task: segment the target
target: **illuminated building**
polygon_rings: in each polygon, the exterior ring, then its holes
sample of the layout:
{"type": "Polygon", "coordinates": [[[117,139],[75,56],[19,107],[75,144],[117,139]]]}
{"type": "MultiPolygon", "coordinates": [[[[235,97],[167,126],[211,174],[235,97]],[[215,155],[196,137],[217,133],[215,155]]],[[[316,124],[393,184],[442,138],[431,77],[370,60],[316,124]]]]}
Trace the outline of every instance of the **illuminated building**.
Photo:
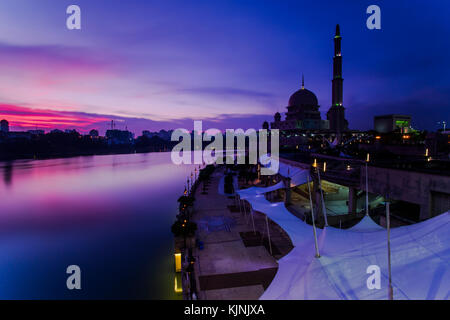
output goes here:
{"type": "Polygon", "coordinates": [[[411,116],[406,115],[392,114],[387,115],[374,116],[374,130],[380,133],[387,133],[392,132],[399,129],[402,133],[406,133],[410,132],[411,126],[411,116]]]}

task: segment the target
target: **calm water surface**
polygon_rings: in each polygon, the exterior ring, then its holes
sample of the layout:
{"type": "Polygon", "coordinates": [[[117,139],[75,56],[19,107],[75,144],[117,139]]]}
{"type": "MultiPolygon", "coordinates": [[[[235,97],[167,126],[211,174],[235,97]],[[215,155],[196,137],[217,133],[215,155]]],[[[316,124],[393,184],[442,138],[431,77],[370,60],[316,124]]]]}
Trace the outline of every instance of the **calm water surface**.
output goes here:
{"type": "Polygon", "coordinates": [[[170,229],[177,213],[177,200],[183,191],[187,176],[193,170],[192,166],[177,166],[172,164],[169,153],[98,156],[48,160],[0,162],[0,299],[151,299],[175,299],[180,298],[174,291],[175,275],[173,271],[173,240],[170,229]],[[82,273],[82,290],[69,291],[66,287],[66,267],[73,264],[79,265],[82,273]]]}

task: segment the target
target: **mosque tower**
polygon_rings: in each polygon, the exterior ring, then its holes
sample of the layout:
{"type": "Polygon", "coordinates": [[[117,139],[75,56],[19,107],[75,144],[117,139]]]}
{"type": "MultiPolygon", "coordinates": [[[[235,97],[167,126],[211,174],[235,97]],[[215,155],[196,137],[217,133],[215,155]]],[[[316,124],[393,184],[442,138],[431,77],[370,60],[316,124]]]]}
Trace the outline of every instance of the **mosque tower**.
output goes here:
{"type": "Polygon", "coordinates": [[[348,123],[345,117],[345,109],[343,106],[343,89],[342,66],[341,43],[340,29],[339,24],[336,27],[336,33],[334,38],[334,42],[335,50],[333,60],[333,69],[332,92],[332,105],[327,113],[327,118],[329,121],[329,126],[331,131],[338,133],[344,132],[348,130],[348,123]]]}

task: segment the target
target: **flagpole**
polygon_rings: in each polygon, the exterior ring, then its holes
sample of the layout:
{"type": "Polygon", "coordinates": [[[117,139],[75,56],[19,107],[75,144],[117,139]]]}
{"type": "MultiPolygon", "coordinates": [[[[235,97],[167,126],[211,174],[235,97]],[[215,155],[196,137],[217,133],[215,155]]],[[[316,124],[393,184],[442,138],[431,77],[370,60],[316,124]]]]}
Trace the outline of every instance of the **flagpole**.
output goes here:
{"type": "Polygon", "coordinates": [[[314,210],[312,201],[311,190],[310,185],[309,174],[307,176],[307,180],[309,193],[311,212],[312,218],[313,230],[315,245],[315,249],[316,253],[315,257],[317,258],[321,258],[320,257],[318,246],[316,230],[315,223],[314,210]]]}

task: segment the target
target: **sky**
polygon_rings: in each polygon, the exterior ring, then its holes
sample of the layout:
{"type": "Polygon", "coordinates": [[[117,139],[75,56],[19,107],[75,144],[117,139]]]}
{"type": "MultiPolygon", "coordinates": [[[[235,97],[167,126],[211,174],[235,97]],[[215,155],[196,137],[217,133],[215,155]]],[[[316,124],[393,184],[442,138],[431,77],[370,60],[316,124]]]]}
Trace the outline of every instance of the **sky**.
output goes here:
{"type": "Polygon", "coordinates": [[[194,120],[203,120],[203,128],[260,128],[264,120],[273,121],[274,112],[285,112],[289,96],[300,88],[302,73],[305,78],[305,87],[317,95],[323,119],[331,104],[333,38],[336,23],[341,25],[344,87],[344,104],[350,128],[364,130],[373,128],[373,115],[396,113],[411,115],[413,128],[432,130],[440,128],[438,122],[450,120],[450,25],[448,21],[450,2],[439,0],[354,1],[220,0],[211,1],[145,0],[1,0],[0,5],[0,118],[9,120],[12,130],[72,128],[85,132],[95,128],[103,133],[114,119],[118,129],[125,128],[139,134],[143,130],[186,128],[192,130],[194,120]],[[66,9],[71,3],[81,7],[81,30],[68,30],[66,26],[66,9]],[[366,26],[366,7],[376,3],[381,9],[381,30],[369,30],[366,26]]]}

